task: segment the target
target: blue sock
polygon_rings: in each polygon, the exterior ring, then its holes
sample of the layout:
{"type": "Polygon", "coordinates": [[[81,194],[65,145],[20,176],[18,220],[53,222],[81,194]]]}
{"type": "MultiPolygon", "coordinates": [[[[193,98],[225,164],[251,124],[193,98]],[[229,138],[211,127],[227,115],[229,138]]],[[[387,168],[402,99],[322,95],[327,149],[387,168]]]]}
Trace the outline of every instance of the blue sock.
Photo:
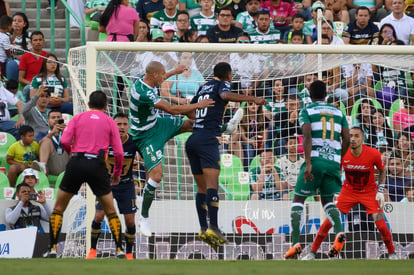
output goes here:
{"type": "Polygon", "coordinates": [[[196,206],[199,222],[201,228],[203,229],[207,229],[208,226],[207,221],[207,209],[206,198],[206,194],[197,193],[196,196],[196,206]]]}

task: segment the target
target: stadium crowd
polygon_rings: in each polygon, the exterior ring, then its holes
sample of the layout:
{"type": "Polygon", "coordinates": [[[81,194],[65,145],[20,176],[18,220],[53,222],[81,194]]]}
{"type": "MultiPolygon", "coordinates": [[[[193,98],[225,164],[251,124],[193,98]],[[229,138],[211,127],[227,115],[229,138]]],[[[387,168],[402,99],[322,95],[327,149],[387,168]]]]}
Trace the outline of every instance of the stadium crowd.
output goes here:
{"type": "MultiPolygon", "coordinates": [[[[325,17],[322,26],[322,44],[340,45],[344,44],[373,45],[412,45],[414,38],[414,6],[407,0],[336,1],[250,0],[234,0],[224,8],[214,8],[214,0],[189,1],[185,0],[86,0],[84,14],[88,20],[98,22],[106,41],[123,41],[177,43],[183,42],[202,43],[314,44],[317,39],[316,18],[319,9],[325,17]],[[123,13],[118,17],[116,11],[123,13]]],[[[60,74],[57,57],[42,50],[46,39],[40,31],[30,31],[29,21],[25,13],[17,12],[11,17],[4,0],[0,2],[0,42],[0,61],[3,84],[0,90],[0,130],[11,134],[17,140],[13,147],[18,150],[7,152],[8,179],[11,187],[15,187],[17,176],[27,168],[35,168],[46,174],[60,175],[68,159],[60,145],[60,134],[66,126],[61,114],[74,114],[66,79],[60,74]],[[58,167],[52,167],[57,157],[60,161],[58,167]],[[29,125],[32,130],[20,126],[29,125]]],[[[309,85],[318,78],[317,74],[286,78],[270,78],[265,68],[282,65],[255,55],[234,53],[229,55],[216,55],[216,61],[228,61],[233,69],[235,90],[246,95],[266,97],[267,105],[262,107],[250,102],[243,106],[244,112],[240,128],[234,135],[220,139],[222,153],[230,153],[241,160],[245,171],[250,173],[251,199],[290,200],[303,159],[302,135],[298,120],[300,111],[309,103],[309,85]]],[[[388,166],[387,181],[388,201],[413,201],[414,151],[414,101],[411,96],[413,76],[409,72],[364,63],[346,65],[323,72],[322,77],[328,88],[330,102],[340,107],[355,125],[361,126],[365,133],[365,143],[381,151],[388,166]]],[[[178,55],[146,52],[140,56],[142,63],[137,75],[141,75],[149,61],[158,60],[169,70],[180,64],[189,68],[184,73],[171,77],[160,86],[161,96],[173,104],[188,104],[202,83],[211,77],[211,68],[203,68],[202,54],[182,53],[178,55]]],[[[233,116],[239,105],[234,105],[227,110],[226,120],[233,116]]],[[[303,62],[303,56],[297,56],[290,66],[303,62]]],[[[75,1],[74,5],[83,5],[83,1],[75,1]]]]}

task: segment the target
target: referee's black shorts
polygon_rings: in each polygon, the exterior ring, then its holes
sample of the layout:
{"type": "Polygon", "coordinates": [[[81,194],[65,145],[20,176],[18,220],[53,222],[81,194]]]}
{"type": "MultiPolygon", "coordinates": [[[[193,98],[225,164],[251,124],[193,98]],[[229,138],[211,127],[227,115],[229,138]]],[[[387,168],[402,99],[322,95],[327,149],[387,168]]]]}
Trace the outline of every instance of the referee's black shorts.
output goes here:
{"type": "Polygon", "coordinates": [[[66,167],[65,173],[59,188],[66,192],[70,193],[77,194],[81,186],[85,182],[87,182],[94,194],[98,197],[105,195],[111,192],[110,178],[104,161],[97,159],[90,159],[83,157],[71,157],[66,167]]]}

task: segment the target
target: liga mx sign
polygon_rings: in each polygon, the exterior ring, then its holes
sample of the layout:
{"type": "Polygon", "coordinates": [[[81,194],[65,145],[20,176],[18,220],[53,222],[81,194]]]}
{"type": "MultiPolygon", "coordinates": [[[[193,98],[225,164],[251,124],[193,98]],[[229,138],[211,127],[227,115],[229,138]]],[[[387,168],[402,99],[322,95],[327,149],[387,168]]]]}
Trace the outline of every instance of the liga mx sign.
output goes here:
{"type": "Polygon", "coordinates": [[[0,258],[32,258],[35,242],[36,241],[37,227],[29,227],[27,228],[4,231],[0,232],[0,258]]]}

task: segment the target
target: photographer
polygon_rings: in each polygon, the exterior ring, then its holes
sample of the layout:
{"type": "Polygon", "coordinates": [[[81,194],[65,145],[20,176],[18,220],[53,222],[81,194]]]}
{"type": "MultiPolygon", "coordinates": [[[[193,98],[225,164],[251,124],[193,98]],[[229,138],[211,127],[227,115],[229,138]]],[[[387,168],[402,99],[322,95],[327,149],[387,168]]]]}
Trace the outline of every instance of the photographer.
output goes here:
{"type": "Polygon", "coordinates": [[[32,165],[33,168],[46,174],[54,175],[58,175],[65,170],[66,165],[69,159],[69,155],[63,148],[60,142],[61,135],[66,126],[62,117],[62,113],[58,110],[52,109],[48,115],[48,124],[50,129],[45,137],[40,140],[39,161],[34,161],[32,165]]]}
{"type": "Polygon", "coordinates": [[[38,231],[43,231],[39,220],[49,221],[49,215],[46,210],[44,206],[46,202],[44,194],[40,191],[37,195],[35,194],[30,194],[31,189],[29,185],[23,182],[17,186],[16,191],[16,195],[19,201],[15,206],[7,208],[5,214],[6,223],[8,223],[11,228],[14,229],[24,228],[34,226],[38,227],[38,231]],[[39,203],[35,205],[30,202],[32,201],[39,203]]]}
{"type": "Polygon", "coordinates": [[[37,142],[47,134],[49,130],[48,117],[47,107],[50,101],[50,95],[48,92],[47,87],[42,85],[38,88],[36,93],[31,99],[23,108],[22,112],[27,125],[33,126],[35,139],[37,142]]]}
{"type": "Polygon", "coordinates": [[[47,54],[43,60],[40,72],[38,75],[34,77],[31,83],[30,96],[31,98],[36,93],[38,88],[42,85],[47,87],[48,92],[50,96],[49,108],[55,108],[59,109],[62,113],[73,114],[73,105],[70,101],[70,98],[67,81],[61,74],[57,58],[54,54],[47,54]]]}

